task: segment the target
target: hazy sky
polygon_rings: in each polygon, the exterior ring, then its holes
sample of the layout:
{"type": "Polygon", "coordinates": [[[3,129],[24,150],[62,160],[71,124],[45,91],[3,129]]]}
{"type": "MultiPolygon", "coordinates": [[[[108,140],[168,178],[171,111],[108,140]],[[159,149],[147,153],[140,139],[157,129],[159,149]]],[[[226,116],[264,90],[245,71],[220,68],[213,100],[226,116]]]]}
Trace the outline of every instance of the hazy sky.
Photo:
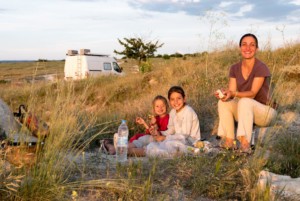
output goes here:
{"type": "Polygon", "coordinates": [[[100,53],[114,55],[113,49],[122,50],[117,39],[127,37],[141,37],[147,41],[158,40],[165,45],[156,53],[165,54],[172,54],[176,52],[187,53],[201,52],[225,45],[230,41],[237,45],[239,38],[248,31],[254,33],[258,36],[260,48],[264,48],[269,43],[273,49],[286,43],[300,42],[300,0],[234,0],[230,1],[210,0],[0,0],[0,60],[31,59],[64,59],[68,48],[77,50],[83,48],[90,49],[94,53],[100,53]]]}

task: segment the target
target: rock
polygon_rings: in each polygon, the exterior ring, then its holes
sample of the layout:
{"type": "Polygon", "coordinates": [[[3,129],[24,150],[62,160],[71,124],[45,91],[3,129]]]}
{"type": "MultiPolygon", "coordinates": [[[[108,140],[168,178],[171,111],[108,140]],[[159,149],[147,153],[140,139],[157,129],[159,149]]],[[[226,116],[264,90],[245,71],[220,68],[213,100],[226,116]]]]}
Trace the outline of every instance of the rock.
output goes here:
{"type": "Polygon", "coordinates": [[[35,153],[36,151],[36,146],[28,146],[33,143],[36,144],[38,141],[38,139],[27,132],[21,132],[21,125],[15,118],[13,114],[7,105],[4,101],[0,99],[0,129],[1,133],[0,137],[1,143],[1,152],[5,155],[5,159],[11,164],[18,166],[31,166],[35,163],[36,159],[35,153]],[[10,146],[10,142],[11,144],[16,145],[20,143],[24,143],[29,145],[10,146]]]}
{"type": "Polygon", "coordinates": [[[8,137],[14,133],[16,133],[20,130],[21,126],[15,119],[10,109],[5,102],[1,99],[0,100],[0,128],[2,136],[1,135],[0,140],[4,140],[2,139],[8,137]]]}
{"type": "Polygon", "coordinates": [[[270,189],[271,195],[274,196],[277,194],[279,194],[284,197],[290,199],[296,200],[300,200],[300,178],[292,178],[289,176],[275,174],[264,170],[260,172],[258,182],[258,187],[262,190],[266,190],[267,187],[271,188],[270,189]]]}
{"type": "Polygon", "coordinates": [[[37,142],[38,140],[35,136],[29,135],[25,132],[20,133],[22,125],[18,122],[17,121],[14,116],[10,109],[5,102],[1,99],[0,100],[0,140],[3,140],[8,138],[11,142],[19,143],[20,142],[37,142]]]}

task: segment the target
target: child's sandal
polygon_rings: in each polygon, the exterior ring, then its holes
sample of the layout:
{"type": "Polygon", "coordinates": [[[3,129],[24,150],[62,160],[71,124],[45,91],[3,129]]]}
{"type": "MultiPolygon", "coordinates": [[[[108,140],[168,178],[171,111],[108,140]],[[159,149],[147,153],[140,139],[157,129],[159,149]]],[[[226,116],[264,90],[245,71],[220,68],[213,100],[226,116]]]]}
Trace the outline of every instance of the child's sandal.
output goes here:
{"type": "Polygon", "coordinates": [[[110,148],[110,144],[111,146],[115,146],[113,144],[113,139],[102,139],[104,140],[100,140],[100,148],[105,154],[109,155],[113,155],[115,154],[115,150],[111,150],[110,148]]]}
{"type": "Polygon", "coordinates": [[[100,140],[100,146],[99,151],[104,152],[106,154],[108,154],[108,151],[106,147],[104,141],[106,140],[104,139],[102,140],[100,140]]]}

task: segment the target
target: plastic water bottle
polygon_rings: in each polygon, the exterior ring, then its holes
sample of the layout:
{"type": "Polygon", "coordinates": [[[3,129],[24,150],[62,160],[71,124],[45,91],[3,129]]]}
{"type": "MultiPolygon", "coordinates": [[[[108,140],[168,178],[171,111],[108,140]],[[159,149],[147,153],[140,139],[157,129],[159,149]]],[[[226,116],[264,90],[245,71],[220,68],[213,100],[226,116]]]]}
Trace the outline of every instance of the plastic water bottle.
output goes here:
{"type": "Polygon", "coordinates": [[[127,161],[128,142],[128,138],[129,132],[128,128],[126,124],[126,120],[122,120],[122,122],[118,129],[118,137],[117,142],[116,157],[118,162],[123,162],[127,161]]]}

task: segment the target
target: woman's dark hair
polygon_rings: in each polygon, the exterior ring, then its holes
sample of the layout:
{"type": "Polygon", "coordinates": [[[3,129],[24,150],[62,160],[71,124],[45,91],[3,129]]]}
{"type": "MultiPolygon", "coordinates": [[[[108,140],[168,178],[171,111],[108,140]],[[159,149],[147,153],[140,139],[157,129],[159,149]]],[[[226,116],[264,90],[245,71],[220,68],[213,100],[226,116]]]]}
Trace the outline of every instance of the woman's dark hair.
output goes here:
{"type": "Polygon", "coordinates": [[[179,86],[174,86],[170,88],[168,92],[168,98],[170,101],[170,97],[173,92],[175,92],[181,94],[184,99],[185,97],[185,93],[183,89],[179,86]]]}
{"type": "Polygon", "coordinates": [[[166,106],[167,111],[168,110],[168,106],[169,107],[167,99],[163,96],[159,95],[158,95],[153,99],[152,103],[153,107],[154,105],[156,101],[156,100],[160,100],[163,101],[166,106]]]}
{"type": "Polygon", "coordinates": [[[254,39],[256,43],[256,48],[258,48],[258,39],[257,38],[254,34],[248,33],[244,35],[243,35],[240,40],[239,44],[240,48],[242,44],[242,40],[246,37],[250,37],[254,38],[254,39]]]}

